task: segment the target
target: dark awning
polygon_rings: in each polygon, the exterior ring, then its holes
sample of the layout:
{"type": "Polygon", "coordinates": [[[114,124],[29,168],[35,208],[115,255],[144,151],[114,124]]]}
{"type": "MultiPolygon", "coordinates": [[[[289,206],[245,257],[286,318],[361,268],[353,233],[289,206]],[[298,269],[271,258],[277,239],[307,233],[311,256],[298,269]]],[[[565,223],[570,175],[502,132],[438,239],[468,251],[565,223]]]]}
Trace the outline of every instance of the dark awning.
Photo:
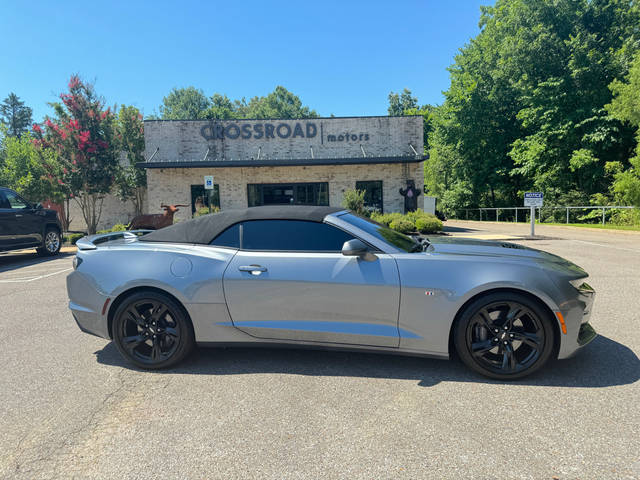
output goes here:
{"type": "Polygon", "coordinates": [[[181,161],[141,162],[136,165],[142,168],[210,168],[233,167],[288,166],[338,165],[377,164],[400,163],[414,163],[421,162],[427,159],[428,155],[421,156],[399,156],[369,157],[333,158],[278,159],[264,159],[226,160],[200,161],[181,161]]]}

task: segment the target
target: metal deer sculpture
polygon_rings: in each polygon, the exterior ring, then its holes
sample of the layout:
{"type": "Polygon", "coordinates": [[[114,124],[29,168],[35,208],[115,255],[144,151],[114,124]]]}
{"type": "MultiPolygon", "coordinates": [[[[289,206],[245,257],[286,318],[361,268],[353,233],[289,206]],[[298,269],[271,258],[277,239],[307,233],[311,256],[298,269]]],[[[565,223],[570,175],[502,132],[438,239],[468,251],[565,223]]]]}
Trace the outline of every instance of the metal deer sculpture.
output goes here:
{"type": "Polygon", "coordinates": [[[137,229],[148,229],[157,230],[173,224],[174,214],[180,209],[176,207],[186,207],[190,205],[183,205],[185,204],[167,205],[161,204],[161,208],[165,209],[163,214],[145,214],[134,217],[128,227],[130,230],[137,229]]]}

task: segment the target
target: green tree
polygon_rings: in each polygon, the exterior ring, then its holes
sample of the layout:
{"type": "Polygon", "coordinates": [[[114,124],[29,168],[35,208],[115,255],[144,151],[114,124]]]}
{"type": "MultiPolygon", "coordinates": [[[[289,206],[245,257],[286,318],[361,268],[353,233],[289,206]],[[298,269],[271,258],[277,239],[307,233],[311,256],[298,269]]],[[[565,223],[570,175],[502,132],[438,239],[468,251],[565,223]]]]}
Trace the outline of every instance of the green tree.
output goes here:
{"type": "Polygon", "coordinates": [[[211,103],[202,90],[191,86],[184,88],[173,88],[169,95],[163,98],[163,103],[160,107],[160,114],[162,119],[169,120],[194,120],[207,118],[206,114],[211,105],[211,103]]]}
{"type": "Polygon", "coordinates": [[[115,192],[122,201],[131,200],[134,205],[136,215],[142,214],[143,210],[144,196],[146,188],[146,169],[141,168],[137,165],[145,161],[144,154],[144,128],[141,114],[136,107],[121,105],[117,116],[115,130],[122,157],[115,176],[115,192]]]}
{"type": "Polygon", "coordinates": [[[395,93],[391,91],[388,96],[389,105],[388,110],[388,114],[392,116],[400,116],[405,115],[407,110],[418,110],[419,108],[417,98],[412,96],[411,90],[405,88],[401,93],[395,93]]]}
{"type": "Polygon", "coordinates": [[[636,56],[627,76],[623,81],[616,79],[611,83],[610,88],[614,96],[610,104],[606,106],[611,115],[635,128],[636,143],[635,148],[635,155],[630,160],[630,168],[624,169],[622,162],[611,162],[607,164],[608,169],[614,173],[614,181],[611,188],[616,200],[624,204],[640,206],[640,50],[636,56]]]}
{"type": "Polygon", "coordinates": [[[591,195],[607,190],[609,181],[606,166],[608,160],[624,162],[633,141],[632,129],[607,113],[603,106],[612,98],[607,85],[627,72],[627,56],[638,48],[640,18],[638,9],[627,0],[497,0],[494,7],[483,7],[480,23],[481,32],[461,49],[450,69],[451,81],[430,145],[429,182],[438,182],[446,175],[450,188],[458,189],[461,198],[474,205],[505,206],[520,203],[522,191],[532,188],[543,190],[551,202],[587,201],[591,195]]]}
{"type": "Polygon", "coordinates": [[[253,97],[248,103],[244,103],[244,99],[237,103],[238,118],[255,118],[260,119],[273,118],[280,119],[303,118],[314,118],[318,116],[317,112],[302,104],[301,99],[296,95],[292,93],[282,86],[277,86],[273,92],[263,97],[253,97]]]}
{"type": "Polygon", "coordinates": [[[24,104],[16,94],[12,92],[6,97],[0,105],[0,122],[6,127],[8,135],[13,136],[20,137],[23,133],[27,132],[32,122],[32,109],[24,104]]]}
{"type": "Polygon", "coordinates": [[[33,143],[40,149],[52,149],[57,155],[57,163],[44,165],[49,171],[49,177],[60,185],[80,206],[89,233],[94,234],[101,215],[104,196],[111,191],[118,168],[118,155],[119,145],[114,135],[116,125],[115,116],[110,107],[105,109],[104,100],[96,94],[93,85],[81,81],[77,75],[72,75],[68,85],[69,91],[60,95],[62,103],[52,103],[55,113],[55,118],[46,118],[44,130],[35,124],[33,130],[37,138],[33,143]]]}
{"type": "MultiPolygon", "coordinates": [[[[277,86],[274,91],[263,97],[255,96],[247,102],[245,98],[237,100],[231,100],[225,95],[216,93],[208,99],[202,90],[191,87],[180,89],[174,88],[168,96],[164,98],[160,110],[162,119],[179,119],[183,120],[200,119],[242,119],[253,118],[260,119],[273,118],[280,119],[303,118],[314,118],[318,116],[317,112],[304,105],[299,97],[281,86],[277,86]]],[[[147,118],[156,119],[153,115],[147,118]]]]}
{"type": "Polygon", "coordinates": [[[226,95],[222,95],[216,92],[211,98],[210,105],[205,113],[205,117],[209,119],[219,119],[223,120],[237,118],[238,116],[238,103],[230,100],[226,95]]]}
{"type": "MultiPolygon", "coordinates": [[[[64,198],[61,192],[48,178],[48,172],[42,159],[33,143],[30,135],[28,132],[19,137],[7,135],[2,142],[4,162],[0,169],[0,183],[15,190],[32,202],[41,202],[47,199],[58,202],[64,198]]],[[[55,162],[55,152],[48,150],[45,154],[49,163],[55,162]]]]}

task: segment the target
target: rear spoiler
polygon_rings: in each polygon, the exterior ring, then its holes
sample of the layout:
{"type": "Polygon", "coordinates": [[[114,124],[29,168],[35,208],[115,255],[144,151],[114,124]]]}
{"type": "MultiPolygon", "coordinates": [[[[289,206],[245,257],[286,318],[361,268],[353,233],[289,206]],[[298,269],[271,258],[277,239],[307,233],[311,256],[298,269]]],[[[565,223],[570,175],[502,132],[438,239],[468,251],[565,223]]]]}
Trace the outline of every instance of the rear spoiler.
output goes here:
{"type": "Polygon", "coordinates": [[[95,250],[99,244],[119,239],[134,239],[138,237],[154,231],[155,230],[151,230],[139,229],[141,230],[122,231],[86,236],[77,241],[76,245],[79,250],[95,250]]]}

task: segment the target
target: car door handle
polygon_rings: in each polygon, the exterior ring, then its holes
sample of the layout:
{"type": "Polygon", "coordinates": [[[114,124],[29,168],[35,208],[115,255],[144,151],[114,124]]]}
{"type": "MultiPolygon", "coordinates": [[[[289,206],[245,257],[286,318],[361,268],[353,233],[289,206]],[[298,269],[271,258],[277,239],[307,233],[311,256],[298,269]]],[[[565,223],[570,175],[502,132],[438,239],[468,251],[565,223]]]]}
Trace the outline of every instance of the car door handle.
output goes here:
{"type": "Polygon", "coordinates": [[[238,270],[251,273],[253,275],[259,275],[263,272],[267,272],[267,268],[259,265],[250,265],[248,266],[240,266],[239,265],[238,270]]]}
{"type": "Polygon", "coordinates": [[[24,215],[19,214],[15,214],[15,217],[18,218],[22,217],[24,215]]]}

